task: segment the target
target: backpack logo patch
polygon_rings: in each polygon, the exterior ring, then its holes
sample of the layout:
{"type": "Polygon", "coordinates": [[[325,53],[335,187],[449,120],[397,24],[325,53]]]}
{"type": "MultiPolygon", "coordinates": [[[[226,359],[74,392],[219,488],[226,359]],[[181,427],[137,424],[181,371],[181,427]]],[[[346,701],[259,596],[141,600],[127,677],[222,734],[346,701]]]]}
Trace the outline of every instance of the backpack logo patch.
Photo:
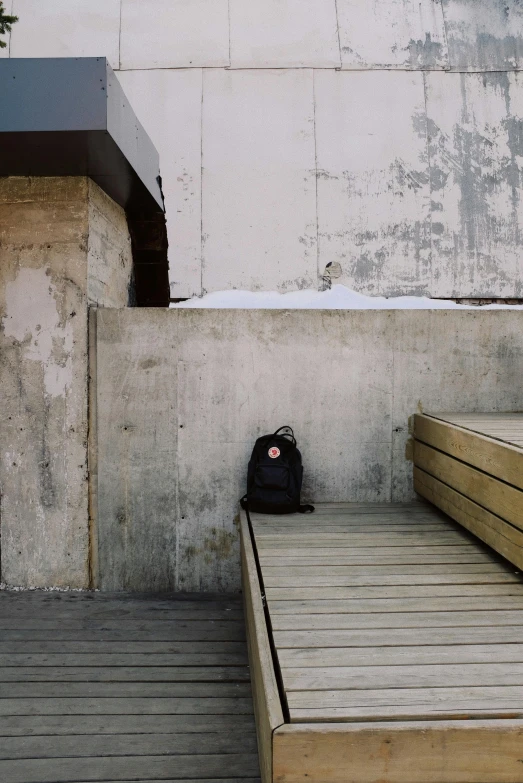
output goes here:
{"type": "Polygon", "coordinates": [[[269,457],[273,459],[274,459],[280,456],[280,449],[277,447],[271,447],[268,452],[269,457]]]}

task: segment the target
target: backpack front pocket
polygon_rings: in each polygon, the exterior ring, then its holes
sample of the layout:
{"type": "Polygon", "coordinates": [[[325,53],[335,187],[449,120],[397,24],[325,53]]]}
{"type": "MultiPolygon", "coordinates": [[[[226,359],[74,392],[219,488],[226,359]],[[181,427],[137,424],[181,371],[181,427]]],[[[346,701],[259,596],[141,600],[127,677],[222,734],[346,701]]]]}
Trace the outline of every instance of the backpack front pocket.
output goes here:
{"type": "Polygon", "coordinates": [[[255,486],[262,489],[269,489],[286,491],[289,486],[290,475],[289,468],[284,465],[258,465],[255,475],[255,486]]]}

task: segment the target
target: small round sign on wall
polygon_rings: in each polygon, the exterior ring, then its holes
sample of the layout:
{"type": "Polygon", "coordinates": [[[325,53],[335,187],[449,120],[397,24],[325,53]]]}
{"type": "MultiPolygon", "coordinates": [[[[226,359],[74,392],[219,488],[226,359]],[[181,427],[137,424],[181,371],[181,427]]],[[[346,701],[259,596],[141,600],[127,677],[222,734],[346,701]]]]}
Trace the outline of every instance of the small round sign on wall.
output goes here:
{"type": "Polygon", "coordinates": [[[269,457],[274,459],[280,456],[280,451],[278,447],[271,447],[268,452],[269,457]]]}

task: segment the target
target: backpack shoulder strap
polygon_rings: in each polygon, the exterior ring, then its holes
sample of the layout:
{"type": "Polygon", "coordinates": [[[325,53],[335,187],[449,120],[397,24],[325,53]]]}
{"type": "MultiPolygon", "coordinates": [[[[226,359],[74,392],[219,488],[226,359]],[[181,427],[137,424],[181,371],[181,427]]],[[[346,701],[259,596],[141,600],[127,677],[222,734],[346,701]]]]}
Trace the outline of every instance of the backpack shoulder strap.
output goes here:
{"type": "Polygon", "coordinates": [[[309,504],[304,504],[299,506],[298,511],[303,514],[306,513],[312,513],[315,511],[315,507],[313,505],[309,504]]]}

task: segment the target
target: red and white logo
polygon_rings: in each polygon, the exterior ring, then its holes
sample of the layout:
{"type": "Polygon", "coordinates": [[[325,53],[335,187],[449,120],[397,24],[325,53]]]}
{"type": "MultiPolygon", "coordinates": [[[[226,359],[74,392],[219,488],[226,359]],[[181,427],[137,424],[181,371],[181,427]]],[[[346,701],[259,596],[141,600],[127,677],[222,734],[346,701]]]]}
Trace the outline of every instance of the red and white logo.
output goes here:
{"type": "Polygon", "coordinates": [[[270,458],[274,459],[280,456],[280,452],[279,448],[275,447],[271,447],[268,452],[268,454],[270,458]]]}

